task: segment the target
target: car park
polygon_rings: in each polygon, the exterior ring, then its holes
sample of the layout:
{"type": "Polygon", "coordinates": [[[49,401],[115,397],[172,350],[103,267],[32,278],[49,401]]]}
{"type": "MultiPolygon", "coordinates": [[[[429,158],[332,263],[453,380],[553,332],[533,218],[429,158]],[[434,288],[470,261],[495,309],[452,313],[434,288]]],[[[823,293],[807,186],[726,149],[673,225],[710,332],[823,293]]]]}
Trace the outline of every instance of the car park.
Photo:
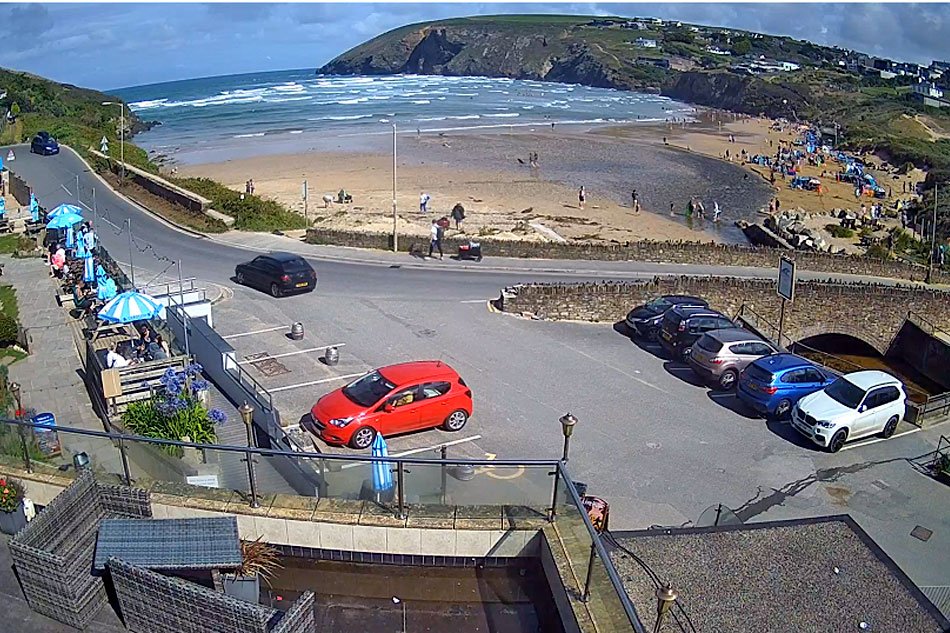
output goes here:
{"type": "Polygon", "coordinates": [[[448,431],[460,431],[473,412],[472,392],[456,371],[442,361],[417,361],[384,367],[364,375],[347,385],[320,398],[311,410],[313,430],[321,439],[332,445],[346,445],[358,449],[367,449],[379,432],[385,436],[438,427],[448,431]]]}
{"type": "Polygon", "coordinates": [[[791,418],[793,426],[808,439],[832,452],[838,452],[847,440],[856,439],[879,433],[886,438],[891,437],[905,413],[906,395],[901,381],[888,373],[876,370],[866,370],[851,373],[840,377],[823,389],[801,398],[793,409],[791,418]]]}
{"type": "Polygon", "coordinates": [[[45,131],[40,131],[32,138],[31,145],[31,152],[43,155],[47,155],[58,154],[60,150],[58,142],[45,131]]]}
{"type": "Polygon", "coordinates": [[[685,295],[663,295],[631,310],[626,316],[625,323],[630,332],[648,340],[656,340],[664,313],[669,309],[677,305],[708,308],[708,302],[701,298],[685,295]]]}
{"type": "Polygon", "coordinates": [[[704,308],[681,306],[674,306],[665,312],[661,326],[659,340],[665,351],[674,359],[685,360],[689,355],[693,344],[705,333],[713,330],[736,327],[735,323],[726,316],[708,308],[704,308]]]}
{"type": "Polygon", "coordinates": [[[754,334],[740,328],[728,328],[706,332],[693,344],[691,352],[688,357],[688,362],[694,373],[706,382],[714,384],[721,390],[729,390],[735,387],[741,372],[753,361],[764,356],[777,353],[777,349],[754,334]]]}
{"type": "Polygon", "coordinates": [[[248,262],[237,265],[235,269],[235,279],[239,284],[255,287],[269,292],[272,296],[277,297],[300,292],[312,292],[317,286],[317,274],[308,262],[300,256],[291,253],[276,252],[265,255],[261,255],[248,262]]]}
{"type": "Polygon", "coordinates": [[[768,418],[783,419],[788,416],[795,404],[803,397],[824,388],[837,379],[838,375],[829,370],[817,366],[806,359],[790,353],[777,353],[754,360],[740,375],[737,388],[737,395],[740,400],[756,412],[768,418]]]}

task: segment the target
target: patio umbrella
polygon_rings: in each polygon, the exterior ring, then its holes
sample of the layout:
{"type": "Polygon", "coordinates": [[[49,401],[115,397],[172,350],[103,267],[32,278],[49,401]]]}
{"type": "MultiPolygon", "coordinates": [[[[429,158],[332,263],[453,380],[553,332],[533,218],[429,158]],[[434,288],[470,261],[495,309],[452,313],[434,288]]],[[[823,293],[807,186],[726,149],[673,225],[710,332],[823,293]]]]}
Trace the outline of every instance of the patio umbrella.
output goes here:
{"type": "Polygon", "coordinates": [[[5,200],[4,198],[0,198],[0,218],[2,218],[5,214],[5,200]]]}
{"type": "Polygon", "coordinates": [[[162,308],[152,297],[135,291],[126,291],[116,296],[105,305],[98,313],[98,318],[105,321],[116,323],[130,323],[154,318],[161,312],[162,308]]]}
{"type": "Polygon", "coordinates": [[[86,252],[84,258],[84,271],[83,280],[88,283],[94,281],[95,277],[95,265],[94,258],[91,253],[86,252]]]}
{"type": "Polygon", "coordinates": [[[47,228],[52,229],[59,229],[70,228],[76,224],[82,222],[83,219],[80,215],[72,213],[64,213],[50,220],[46,225],[47,228]]]}
{"type": "Polygon", "coordinates": [[[47,214],[47,220],[52,219],[68,213],[72,213],[78,215],[82,215],[82,209],[76,205],[68,204],[60,204],[47,214]]]}
{"type": "Polygon", "coordinates": [[[33,193],[31,191],[30,198],[30,206],[31,218],[33,222],[39,222],[39,209],[38,204],[33,193]]]}
{"type": "MultiPolygon", "coordinates": [[[[373,461],[372,468],[372,478],[373,490],[378,493],[384,492],[390,490],[394,484],[390,462],[380,461],[373,461]]],[[[388,448],[382,433],[377,433],[371,448],[371,453],[372,457],[388,457],[388,448]]]]}

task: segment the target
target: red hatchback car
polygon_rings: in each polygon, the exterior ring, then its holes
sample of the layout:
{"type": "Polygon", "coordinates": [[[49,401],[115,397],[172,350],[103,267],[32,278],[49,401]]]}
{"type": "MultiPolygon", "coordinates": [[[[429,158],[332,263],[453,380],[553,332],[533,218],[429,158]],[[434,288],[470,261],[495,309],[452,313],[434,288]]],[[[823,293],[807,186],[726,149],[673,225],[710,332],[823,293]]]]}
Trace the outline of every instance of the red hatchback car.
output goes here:
{"type": "Polygon", "coordinates": [[[455,370],[441,361],[418,361],[384,367],[367,374],[345,386],[321,397],[311,410],[312,419],[317,434],[329,444],[347,444],[353,448],[365,449],[370,446],[378,432],[385,436],[439,426],[448,431],[459,431],[464,427],[473,410],[472,393],[455,370]]]}

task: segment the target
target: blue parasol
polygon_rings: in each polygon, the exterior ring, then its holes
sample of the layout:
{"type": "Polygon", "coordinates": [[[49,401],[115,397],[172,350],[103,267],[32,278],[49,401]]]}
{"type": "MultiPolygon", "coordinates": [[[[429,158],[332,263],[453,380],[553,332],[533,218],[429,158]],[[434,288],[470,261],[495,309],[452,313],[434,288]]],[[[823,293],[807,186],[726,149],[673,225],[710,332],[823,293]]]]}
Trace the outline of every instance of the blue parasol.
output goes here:
{"type": "Polygon", "coordinates": [[[45,227],[52,229],[60,229],[69,228],[83,221],[83,218],[77,214],[66,213],[54,218],[47,223],[45,227]]]}
{"type": "Polygon", "coordinates": [[[78,215],[82,215],[82,209],[76,205],[68,204],[60,204],[47,214],[47,220],[52,219],[68,213],[72,213],[78,215]]]}
{"type": "MultiPolygon", "coordinates": [[[[374,460],[372,466],[372,482],[374,492],[381,493],[390,490],[394,484],[390,462],[374,460]]],[[[385,439],[381,433],[377,433],[372,444],[371,453],[371,457],[388,457],[388,448],[385,439]]]]}
{"type": "Polygon", "coordinates": [[[98,318],[105,321],[117,323],[129,323],[156,318],[164,307],[147,295],[133,291],[127,291],[118,295],[107,303],[98,313],[98,318]]]}
{"type": "Polygon", "coordinates": [[[30,206],[31,218],[33,222],[39,222],[39,210],[38,203],[35,198],[34,194],[31,191],[30,198],[30,206]]]}

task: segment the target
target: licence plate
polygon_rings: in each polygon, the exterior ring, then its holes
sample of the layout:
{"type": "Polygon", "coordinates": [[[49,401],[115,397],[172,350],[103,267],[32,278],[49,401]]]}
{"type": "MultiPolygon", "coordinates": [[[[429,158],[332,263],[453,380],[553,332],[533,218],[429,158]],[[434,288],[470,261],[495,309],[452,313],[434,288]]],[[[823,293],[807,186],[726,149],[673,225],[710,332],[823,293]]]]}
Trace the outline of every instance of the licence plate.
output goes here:
{"type": "Polygon", "coordinates": [[[297,283],[296,286],[297,287],[299,288],[308,286],[308,282],[303,282],[301,283],[297,283]]]}
{"type": "Polygon", "coordinates": [[[754,391],[757,390],[758,390],[758,386],[754,383],[749,382],[748,385],[749,389],[754,391]]]}
{"type": "Polygon", "coordinates": [[[662,330],[661,335],[665,340],[669,341],[673,338],[672,337],[668,332],[662,330]]]}

